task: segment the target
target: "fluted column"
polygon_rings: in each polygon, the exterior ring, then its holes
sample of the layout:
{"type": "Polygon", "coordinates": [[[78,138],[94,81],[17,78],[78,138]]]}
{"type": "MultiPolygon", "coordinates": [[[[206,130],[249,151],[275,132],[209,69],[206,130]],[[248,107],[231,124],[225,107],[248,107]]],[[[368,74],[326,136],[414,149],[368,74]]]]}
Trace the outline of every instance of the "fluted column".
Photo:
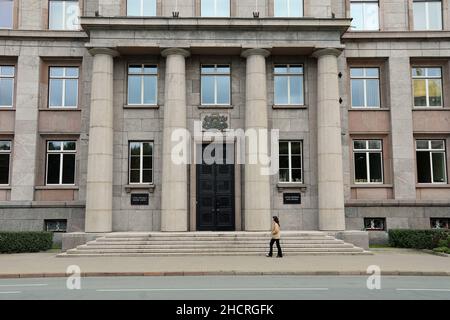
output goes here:
{"type": "Polygon", "coordinates": [[[112,232],[112,195],[113,173],[113,58],[119,54],[112,49],[104,48],[95,48],[90,50],[91,55],[93,55],[93,63],[91,87],[90,121],[89,136],[88,160],[87,179],[86,210],[85,229],[86,232],[112,232]]]}
{"type": "Polygon", "coordinates": [[[174,147],[180,143],[172,141],[172,134],[177,130],[181,129],[180,133],[187,129],[186,88],[185,59],[190,55],[189,51],[179,48],[170,48],[162,51],[162,56],[166,58],[165,92],[164,115],[162,169],[161,231],[188,231],[188,191],[187,164],[174,162],[172,158],[172,154],[174,147]]]}
{"type": "Polygon", "coordinates": [[[318,191],[319,213],[319,229],[325,231],[338,231],[345,230],[344,191],[343,176],[342,153],[341,128],[338,77],[338,70],[337,57],[340,55],[341,51],[331,48],[317,50],[313,55],[318,59],[318,73],[317,77],[318,83],[317,111],[318,147],[318,191]]]}
{"type": "MultiPolygon", "coordinates": [[[[245,231],[265,231],[270,229],[271,223],[270,188],[270,176],[261,174],[262,164],[259,162],[255,164],[248,163],[253,156],[257,156],[258,160],[268,156],[267,150],[262,150],[258,147],[256,154],[252,154],[249,143],[246,143],[245,162],[245,178],[244,188],[245,206],[244,210],[245,220],[245,231]]],[[[269,50],[261,49],[248,49],[243,52],[242,56],[247,59],[246,68],[246,90],[245,123],[246,131],[253,130],[268,130],[268,111],[266,85],[266,59],[270,54],[269,50]]],[[[268,145],[267,136],[264,144],[268,145]]]]}

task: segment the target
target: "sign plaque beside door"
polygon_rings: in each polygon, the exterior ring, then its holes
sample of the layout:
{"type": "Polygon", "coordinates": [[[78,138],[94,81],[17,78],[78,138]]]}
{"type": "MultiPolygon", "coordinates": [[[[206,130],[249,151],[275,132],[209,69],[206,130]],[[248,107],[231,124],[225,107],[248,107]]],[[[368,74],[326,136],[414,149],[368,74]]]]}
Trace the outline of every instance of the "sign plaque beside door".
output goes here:
{"type": "Polygon", "coordinates": [[[136,206],[150,205],[149,204],[149,194],[141,194],[133,193],[135,194],[131,194],[131,205],[136,206]]]}

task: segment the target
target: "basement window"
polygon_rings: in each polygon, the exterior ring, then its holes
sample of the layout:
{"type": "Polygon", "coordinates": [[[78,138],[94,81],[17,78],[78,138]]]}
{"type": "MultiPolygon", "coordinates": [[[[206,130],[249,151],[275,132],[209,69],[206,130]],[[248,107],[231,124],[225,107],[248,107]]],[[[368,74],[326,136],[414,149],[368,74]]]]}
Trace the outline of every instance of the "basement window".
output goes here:
{"type": "Polygon", "coordinates": [[[432,218],[430,220],[432,230],[433,229],[450,229],[450,218],[432,218]]]}
{"type": "Polygon", "coordinates": [[[66,232],[67,230],[67,220],[65,219],[55,220],[57,219],[52,219],[50,220],[44,220],[45,230],[45,231],[50,232],[66,232]]]}
{"type": "Polygon", "coordinates": [[[385,231],[386,229],[386,219],[384,218],[364,218],[364,227],[366,231],[385,231]]]}

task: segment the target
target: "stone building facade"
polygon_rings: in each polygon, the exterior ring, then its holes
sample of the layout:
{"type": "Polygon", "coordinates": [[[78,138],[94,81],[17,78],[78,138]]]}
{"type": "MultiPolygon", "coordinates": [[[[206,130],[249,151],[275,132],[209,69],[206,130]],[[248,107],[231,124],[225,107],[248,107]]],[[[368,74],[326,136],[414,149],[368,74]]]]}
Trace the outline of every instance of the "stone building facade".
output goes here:
{"type": "MultiPolygon", "coordinates": [[[[0,230],[60,230],[70,232],[236,230],[254,231],[269,230],[271,215],[279,215],[285,229],[329,231],[448,227],[450,216],[450,185],[448,181],[450,133],[450,15],[447,1],[373,0],[285,0],[81,0],[77,1],[29,0],[0,0],[0,230]],[[209,166],[200,164],[177,164],[170,160],[174,145],[170,138],[175,129],[186,128],[190,133],[189,155],[192,159],[206,141],[194,135],[196,122],[222,129],[279,129],[280,172],[269,177],[259,174],[260,165],[209,166]]],[[[227,143],[236,151],[236,139],[227,143]]]]}

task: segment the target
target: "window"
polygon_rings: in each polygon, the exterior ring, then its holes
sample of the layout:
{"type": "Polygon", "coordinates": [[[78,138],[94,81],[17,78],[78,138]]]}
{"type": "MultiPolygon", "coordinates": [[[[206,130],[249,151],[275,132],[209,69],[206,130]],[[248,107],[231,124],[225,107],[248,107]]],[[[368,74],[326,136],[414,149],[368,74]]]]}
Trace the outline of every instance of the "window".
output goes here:
{"type": "Polygon", "coordinates": [[[274,101],[275,105],[304,105],[304,80],[303,65],[275,65],[274,70],[274,101]]]}
{"type": "Polygon", "coordinates": [[[431,218],[430,220],[431,228],[434,229],[450,229],[450,218],[431,218]]]}
{"type": "Polygon", "coordinates": [[[351,0],[351,17],[353,18],[352,23],[352,30],[359,31],[368,31],[379,30],[379,5],[378,0],[351,0]]]}
{"type": "Polygon", "coordinates": [[[153,142],[131,142],[129,148],[129,184],[149,184],[153,183],[153,142]]]}
{"type": "Polygon", "coordinates": [[[156,0],[127,0],[127,16],[156,16],[156,0]]]}
{"type": "Polygon", "coordinates": [[[274,3],[274,16],[277,17],[303,17],[303,0],[275,0],[274,3]]]}
{"type": "Polygon", "coordinates": [[[427,1],[419,0],[414,0],[413,7],[414,30],[442,30],[442,1],[438,0],[425,0],[427,1]]]}
{"type": "Polygon", "coordinates": [[[353,140],[354,163],[355,183],[379,183],[377,184],[383,183],[383,161],[382,140],[353,140]]]}
{"type": "Polygon", "coordinates": [[[301,183],[303,182],[302,171],[302,141],[279,141],[279,182],[294,182],[301,183]]]}
{"type": "Polygon", "coordinates": [[[14,1],[12,0],[0,0],[0,29],[13,29],[14,1]]]}
{"type": "Polygon", "coordinates": [[[11,148],[11,141],[0,141],[0,185],[9,185],[10,166],[11,148]]]}
{"type": "Polygon", "coordinates": [[[128,68],[128,105],[157,105],[157,92],[158,88],[157,84],[158,76],[158,69],[156,65],[130,65],[128,68]]]}
{"type": "Polygon", "coordinates": [[[415,107],[443,107],[442,94],[442,75],[441,68],[437,67],[428,68],[422,67],[416,67],[412,69],[413,84],[414,104],[415,107]]]}
{"type": "Polygon", "coordinates": [[[53,220],[44,220],[44,224],[45,226],[44,230],[48,232],[66,232],[67,230],[67,220],[65,219],[59,220],[55,220],[51,219],[53,220]]]}
{"type": "Polygon", "coordinates": [[[202,65],[201,70],[201,105],[230,105],[231,103],[230,90],[231,92],[231,82],[230,65],[202,65]]]}
{"type": "Polygon", "coordinates": [[[54,30],[79,30],[79,19],[80,13],[79,4],[78,0],[49,0],[49,29],[54,30]]]}
{"type": "Polygon", "coordinates": [[[15,66],[0,66],[0,107],[13,107],[14,88],[15,66]]]}
{"type": "Polygon", "coordinates": [[[384,218],[364,218],[364,226],[365,230],[370,231],[382,231],[386,230],[385,225],[386,227],[386,219],[384,218]]]}
{"type": "Polygon", "coordinates": [[[365,107],[372,108],[380,108],[380,91],[379,68],[350,68],[351,86],[351,95],[352,107],[357,108],[365,107]]]}
{"type": "Polygon", "coordinates": [[[49,108],[77,108],[78,96],[78,83],[79,71],[77,67],[50,67],[49,70],[50,79],[49,82],[49,108]]]}
{"type": "Polygon", "coordinates": [[[204,17],[229,17],[230,15],[230,0],[201,0],[201,16],[204,17]]]}
{"type": "Polygon", "coordinates": [[[417,167],[418,183],[446,183],[446,158],[445,144],[444,140],[416,140],[416,155],[417,167]]]}
{"type": "Polygon", "coordinates": [[[75,182],[75,167],[76,145],[76,141],[47,141],[47,171],[46,185],[73,185],[75,182]]]}

